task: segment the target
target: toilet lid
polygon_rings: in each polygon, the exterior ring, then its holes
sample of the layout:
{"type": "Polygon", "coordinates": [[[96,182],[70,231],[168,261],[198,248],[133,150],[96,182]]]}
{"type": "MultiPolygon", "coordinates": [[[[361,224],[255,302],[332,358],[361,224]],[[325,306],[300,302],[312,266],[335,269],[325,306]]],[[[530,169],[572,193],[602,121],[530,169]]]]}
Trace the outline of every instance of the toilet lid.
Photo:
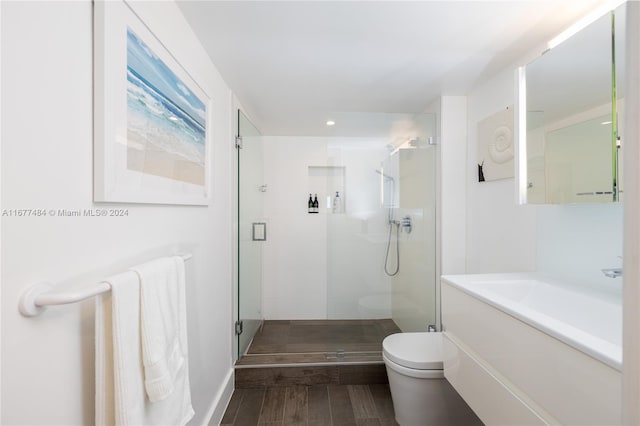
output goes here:
{"type": "Polygon", "coordinates": [[[383,340],[383,352],[388,359],[404,367],[423,370],[443,370],[442,337],[441,333],[431,332],[415,332],[413,333],[399,333],[388,336],[383,340]]]}

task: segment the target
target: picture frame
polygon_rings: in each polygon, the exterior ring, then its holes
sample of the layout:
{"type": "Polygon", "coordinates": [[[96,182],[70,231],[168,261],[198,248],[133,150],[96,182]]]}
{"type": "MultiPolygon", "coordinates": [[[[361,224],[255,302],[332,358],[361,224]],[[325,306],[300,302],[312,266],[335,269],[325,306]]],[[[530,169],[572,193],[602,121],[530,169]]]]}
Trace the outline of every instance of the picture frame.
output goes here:
{"type": "Polygon", "coordinates": [[[211,150],[211,99],[161,41],[125,1],[94,1],[94,201],[98,202],[206,205],[210,203],[211,150]]]}

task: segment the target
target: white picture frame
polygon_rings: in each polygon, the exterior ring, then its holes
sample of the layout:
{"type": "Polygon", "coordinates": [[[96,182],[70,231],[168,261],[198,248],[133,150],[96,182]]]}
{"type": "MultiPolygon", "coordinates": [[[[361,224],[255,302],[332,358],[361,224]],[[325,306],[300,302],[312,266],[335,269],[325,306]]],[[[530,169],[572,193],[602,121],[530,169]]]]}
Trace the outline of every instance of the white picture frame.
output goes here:
{"type": "Polygon", "coordinates": [[[171,204],[186,205],[208,205],[210,201],[211,149],[211,99],[165,46],[124,1],[94,1],[94,202],[171,204]]]}

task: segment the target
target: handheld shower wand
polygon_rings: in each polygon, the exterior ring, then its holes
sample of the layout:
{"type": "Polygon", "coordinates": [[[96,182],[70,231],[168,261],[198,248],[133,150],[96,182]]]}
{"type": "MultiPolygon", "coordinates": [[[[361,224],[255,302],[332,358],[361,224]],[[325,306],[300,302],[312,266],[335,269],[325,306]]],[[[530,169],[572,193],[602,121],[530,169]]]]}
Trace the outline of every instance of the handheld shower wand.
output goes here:
{"type": "MultiPolygon", "coordinates": [[[[391,176],[387,175],[381,170],[374,170],[382,176],[383,181],[385,179],[389,180],[391,184],[390,195],[391,195],[388,207],[388,222],[389,230],[384,265],[384,271],[389,276],[394,276],[398,274],[400,269],[399,242],[399,238],[400,222],[393,220],[393,207],[392,205],[394,197],[395,179],[391,176]],[[389,272],[388,263],[390,248],[392,232],[394,224],[396,227],[396,266],[394,272],[389,272]]],[[[384,187],[383,182],[381,186],[384,187]]]]}

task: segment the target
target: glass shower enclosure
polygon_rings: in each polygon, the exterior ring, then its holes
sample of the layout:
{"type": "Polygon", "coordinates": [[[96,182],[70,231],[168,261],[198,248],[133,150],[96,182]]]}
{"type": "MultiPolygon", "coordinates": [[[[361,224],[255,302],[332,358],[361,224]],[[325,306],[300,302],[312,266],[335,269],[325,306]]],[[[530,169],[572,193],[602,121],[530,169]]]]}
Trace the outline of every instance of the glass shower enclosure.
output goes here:
{"type": "Polygon", "coordinates": [[[258,130],[245,115],[238,109],[236,146],[237,150],[237,251],[237,298],[236,317],[237,355],[239,359],[246,351],[252,339],[262,322],[262,269],[263,245],[266,240],[266,223],[263,219],[264,213],[264,196],[266,189],[263,179],[264,160],[262,138],[258,130]]]}
{"type": "MultiPolygon", "coordinates": [[[[391,319],[403,331],[425,331],[431,326],[436,326],[436,193],[436,171],[437,149],[435,142],[435,116],[431,114],[406,115],[402,114],[370,114],[371,121],[388,123],[387,137],[331,138],[328,143],[328,162],[344,172],[343,193],[343,210],[327,209],[327,319],[391,319]]],[[[334,177],[327,177],[327,186],[336,185],[334,177]]]]}
{"type": "Polygon", "coordinates": [[[277,352],[314,353],[315,359],[340,360],[349,358],[348,353],[380,355],[382,337],[394,332],[425,331],[438,326],[436,303],[436,170],[439,153],[436,143],[436,114],[341,113],[335,115],[336,126],[320,136],[263,136],[240,111],[237,131],[242,140],[242,149],[238,149],[238,321],[242,321],[243,332],[238,337],[238,358],[242,357],[253,339],[248,355],[272,355],[277,352]],[[309,193],[318,198],[318,209],[311,214],[307,208],[309,193]],[[269,243],[264,240],[268,221],[269,243]]]}

